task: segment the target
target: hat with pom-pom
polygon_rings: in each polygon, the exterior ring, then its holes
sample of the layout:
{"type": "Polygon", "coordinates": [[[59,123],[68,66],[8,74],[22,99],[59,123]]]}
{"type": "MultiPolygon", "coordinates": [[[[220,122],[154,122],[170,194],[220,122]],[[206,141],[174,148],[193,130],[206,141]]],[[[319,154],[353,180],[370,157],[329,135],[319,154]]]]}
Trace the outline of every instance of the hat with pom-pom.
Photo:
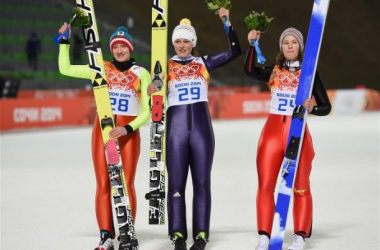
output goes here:
{"type": "Polygon", "coordinates": [[[294,28],[291,27],[286,29],[282,32],[279,42],[280,50],[282,50],[282,44],[285,37],[289,35],[295,37],[298,42],[300,46],[302,52],[304,50],[304,46],[303,37],[302,33],[298,30],[294,28]]]}
{"type": "Polygon", "coordinates": [[[133,50],[133,37],[128,33],[128,29],[125,27],[121,26],[116,29],[116,32],[111,35],[110,40],[110,50],[112,51],[113,46],[118,43],[126,44],[131,54],[133,50]]]}
{"type": "Polygon", "coordinates": [[[197,39],[196,32],[193,26],[191,26],[191,22],[189,19],[185,18],[181,20],[179,25],[176,26],[172,34],[172,43],[174,44],[175,41],[179,39],[186,39],[192,42],[194,48],[195,46],[196,48],[197,39]]]}

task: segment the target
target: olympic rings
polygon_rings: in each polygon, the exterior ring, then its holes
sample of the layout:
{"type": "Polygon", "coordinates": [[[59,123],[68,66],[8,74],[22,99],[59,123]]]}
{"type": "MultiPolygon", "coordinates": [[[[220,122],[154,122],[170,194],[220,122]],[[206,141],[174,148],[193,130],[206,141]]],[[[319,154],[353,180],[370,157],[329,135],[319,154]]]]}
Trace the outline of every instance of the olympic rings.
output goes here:
{"type": "Polygon", "coordinates": [[[110,72],[107,74],[107,78],[112,82],[110,83],[118,84],[116,83],[126,84],[133,83],[135,81],[135,77],[131,74],[125,74],[121,72],[116,73],[114,72],[110,72]]]}
{"type": "Polygon", "coordinates": [[[181,65],[180,67],[176,66],[175,66],[171,68],[170,67],[170,71],[178,75],[193,74],[195,74],[200,68],[200,66],[198,65],[190,65],[192,66],[186,65],[181,65]]]}
{"type": "Polygon", "coordinates": [[[285,74],[281,72],[281,73],[277,75],[277,77],[282,84],[287,85],[289,84],[294,85],[298,85],[299,81],[299,76],[294,74],[285,74]]]}

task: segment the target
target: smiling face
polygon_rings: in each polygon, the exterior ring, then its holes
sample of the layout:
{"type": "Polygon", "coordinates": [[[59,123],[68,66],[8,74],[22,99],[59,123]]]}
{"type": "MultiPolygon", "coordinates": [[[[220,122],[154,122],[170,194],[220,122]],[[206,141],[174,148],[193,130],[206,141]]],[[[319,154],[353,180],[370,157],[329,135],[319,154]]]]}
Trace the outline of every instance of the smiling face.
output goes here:
{"type": "Polygon", "coordinates": [[[283,40],[282,45],[282,49],[284,56],[287,59],[285,60],[293,61],[298,60],[298,58],[300,50],[300,45],[298,41],[294,36],[288,35],[283,40]]]}
{"type": "Polygon", "coordinates": [[[192,51],[193,45],[191,41],[186,39],[181,38],[176,40],[175,40],[173,44],[176,54],[180,57],[186,57],[190,55],[192,51]]]}
{"type": "Polygon", "coordinates": [[[130,60],[130,52],[127,46],[123,43],[117,43],[113,45],[112,50],[113,57],[119,62],[125,62],[129,60],[130,60]]]}

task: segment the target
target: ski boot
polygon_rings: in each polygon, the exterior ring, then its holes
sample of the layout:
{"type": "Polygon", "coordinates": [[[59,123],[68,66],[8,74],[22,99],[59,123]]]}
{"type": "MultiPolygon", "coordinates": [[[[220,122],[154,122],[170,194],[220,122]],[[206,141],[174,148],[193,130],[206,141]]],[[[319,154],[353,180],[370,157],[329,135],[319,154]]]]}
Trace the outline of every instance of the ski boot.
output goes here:
{"type": "Polygon", "coordinates": [[[208,241],[206,237],[206,233],[204,232],[200,232],[197,236],[193,244],[190,249],[191,250],[204,250],[206,245],[208,241]]]}
{"type": "Polygon", "coordinates": [[[186,241],[181,233],[177,232],[173,234],[175,236],[171,239],[173,239],[173,245],[175,245],[175,246],[174,250],[187,250],[186,241]]]}
{"type": "Polygon", "coordinates": [[[269,237],[267,235],[263,234],[264,235],[259,235],[259,241],[257,247],[256,246],[255,250],[267,250],[269,246],[269,237]]]}
{"type": "Polygon", "coordinates": [[[306,250],[306,244],[304,238],[301,236],[296,234],[295,233],[293,237],[293,241],[292,243],[288,248],[288,250],[306,250]]]}
{"type": "Polygon", "coordinates": [[[95,248],[95,250],[114,250],[113,241],[112,237],[111,239],[111,234],[107,231],[101,231],[101,239],[98,247],[95,248]]]}

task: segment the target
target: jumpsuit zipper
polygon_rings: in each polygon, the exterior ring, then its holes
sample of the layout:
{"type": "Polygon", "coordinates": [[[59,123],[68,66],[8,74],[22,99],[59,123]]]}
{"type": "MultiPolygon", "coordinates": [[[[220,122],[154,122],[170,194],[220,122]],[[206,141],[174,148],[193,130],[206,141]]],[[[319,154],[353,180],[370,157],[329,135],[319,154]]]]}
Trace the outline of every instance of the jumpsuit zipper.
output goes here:
{"type": "Polygon", "coordinates": [[[188,119],[187,123],[188,127],[188,131],[191,131],[192,129],[192,111],[191,104],[188,104],[187,107],[187,113],[188,119]]]}

